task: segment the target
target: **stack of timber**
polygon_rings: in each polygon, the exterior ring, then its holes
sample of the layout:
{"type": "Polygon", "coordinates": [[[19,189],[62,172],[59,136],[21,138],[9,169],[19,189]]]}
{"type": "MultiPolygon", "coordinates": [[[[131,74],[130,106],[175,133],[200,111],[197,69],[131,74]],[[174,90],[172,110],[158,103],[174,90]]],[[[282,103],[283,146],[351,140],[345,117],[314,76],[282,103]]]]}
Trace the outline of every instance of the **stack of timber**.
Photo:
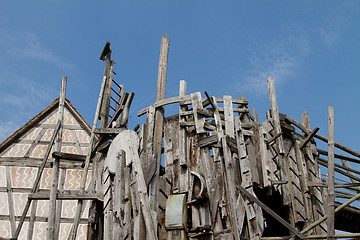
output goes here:
{"type": "Polygon", "coordinates": [[[356,170],[360,163],[360,154],[334,141],[334,109],[329,107],[328,138],[318,134],[319,128],[311,128],[308,114],[304,111],[300,122],[279,112],[273,77],[267,79],[271,109],[266,112],[266,121],[260,122],[255,108],[250,112],[247,99],[240,95],[236,98],[228,95],[215,97],[206,92],[187,93],[185,80],[180,80],[178,97],[166,98],[166,86],[169,45],[169,38],[165,35],[161,41],[156,98],[155,103],[139,111],[138,116],[146,115],[146,122],[131,130],[127,129],[130,106],[135,93],[126,93],[123,86],[114,80],[114,62],[111,58],[110,42],[107,42],[100,57],[106,64],[92,128],[87,127],[87,146],[83,145],[78,132],[71,133],[73,152],[65,151],[64,147],[68,145],[66,129],[75,130],[74,126],[68,128],[66,112],[70,104],[64,99],[63,86],[60,97],[52,107],[59,105],[58,115],[53,117],[51,140],[41,140],[46,134],[46,123],[42,120],[36,125],[31,122],[27,128],[41,126],[36,135],[20,131],[0,145],[1,162],[0,171],[7,178],[0,181],[0,199],[5,205],[0,206],[1,221],[7,221],[1,230],[5,238],[23,238],[27,229],[27,239],[40,239],[32,230],[38,221],[49,221],[40,238],[55,239],[90,239],[179,240],[296,239],[355,238],[360,237],[360,210],[357,202],[360,198],[360,171],[356,170]],[[14,198],[17,180],[12,173],[17,166],[38,168],[43,180],[47,173],[34,158],[26,162],[41,142],[53,151],[52,171],[61,174],[52,178],[52,187],[45,192],[37,187],[36,180],[29,180],[32,189],[25,190],[28,201],[35,200],[29,217],[25,206],[24,220],[17,213],[14,198]],[[66,189],[70,167],[79,169],[76,192],[66,189]],[[41,219],[37,214],[36,203],[49,199],[48,213],[41,219]],[[65,211],[60,201],[65,199],[73,201],[71,219],[59,214],[65,211]],[[167,106],[176,104],[178,108],[178,115],[165,116],[167,106]],[[328,144],[328,151],[318,149],[316,139],[328,144]],[[335,234],[335,229],[350,232],[345,234],[335,234]],[[348,156],[337,154],[338,150],[345,152],[348,156]],[[24,221],[30,222],[22,227],[24,221]],[[30,145],[25,147],[17,143],[30,145]]]}

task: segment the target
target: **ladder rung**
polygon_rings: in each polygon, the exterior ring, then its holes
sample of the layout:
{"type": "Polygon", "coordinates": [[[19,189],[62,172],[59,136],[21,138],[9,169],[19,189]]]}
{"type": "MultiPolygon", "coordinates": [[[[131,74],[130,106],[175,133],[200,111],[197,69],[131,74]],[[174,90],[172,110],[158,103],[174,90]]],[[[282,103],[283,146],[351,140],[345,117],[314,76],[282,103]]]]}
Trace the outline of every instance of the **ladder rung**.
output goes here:
{"type": "Polygon", "coordinates": [[[114,82],[116,86],[121,89],[122,87],[113,79],[112,78],[113,84],[114,82]]]}
{"type": "Polygon", "coordinates": [[[114,101],[116,105],[119,105],[119,103],[112,97],[109,98],[114,101]]]}
{"type": "Polygon", "coordinates": [[[111,89],[120,99],[120,95],[112,88],[111,89]]]}
{"type": "MultiPolygon", "coordinates": [[[[114,111],[115,111],[117,110],[110,105],[110,108],[114,111]]],[[[110,115],[109,114],[109,116],[110,116],[110,115]]]]}

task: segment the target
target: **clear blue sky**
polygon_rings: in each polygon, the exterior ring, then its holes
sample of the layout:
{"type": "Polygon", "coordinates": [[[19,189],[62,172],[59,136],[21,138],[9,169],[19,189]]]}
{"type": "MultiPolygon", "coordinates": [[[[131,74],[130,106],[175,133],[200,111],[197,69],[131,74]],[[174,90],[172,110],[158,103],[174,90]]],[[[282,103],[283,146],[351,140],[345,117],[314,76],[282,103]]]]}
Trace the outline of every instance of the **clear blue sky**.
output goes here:
{"type": "Polygon", "coordinates": [[[360,152],[357,137],[360,132],[360,112],[358,108],[360,97],[360,1],[331,1],[327,0],[307,1],[201,1],[195,0],[167,1],[81,1],[44,0],[40,1],[0,1],[0,142],[52,102],[59,95],[61,75],[68,76],[67,97],[88,122],[92,124],[102,78],[104,64],[99,57],[106,41],[111,41],[117,81],[125,85],[125,90],[136,92],[131,111],[130,128],[144,120],[136,117],[137,111],[155,102],[156,81],[161,37],[166,33],[170,38],[167,86],[167,98],[178,95],[179,79],[187,80],[188,92],[206,91],[215,96],[231,95],[236,98],[240,94],[245,96],[250,102],[249,106],[257,109],[261,121],[265,121],[265,113],[270,107],[266,83],[267,76],[275,77],[277,94],[280,112],[285,113],[300,121],[301,113],[305,110],[309,112],[312,128],[320,127],[320,134],[327,136],[327,111],[329,104],[335,107],[335,140],[360,152]]]}

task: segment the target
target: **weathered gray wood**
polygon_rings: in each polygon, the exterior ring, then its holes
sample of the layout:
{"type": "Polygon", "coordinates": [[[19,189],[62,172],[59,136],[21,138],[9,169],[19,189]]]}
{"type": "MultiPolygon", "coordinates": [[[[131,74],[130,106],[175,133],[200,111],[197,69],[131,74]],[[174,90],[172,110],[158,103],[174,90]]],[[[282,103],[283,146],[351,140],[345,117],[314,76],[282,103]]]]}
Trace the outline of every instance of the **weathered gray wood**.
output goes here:
{"type": "MultiPolygon", "coordinates": [[[[348,162],[349,161],[343,160],[341,160],[344,167],[347,171],[347,173],[353,177],[355,177],[355,175],[352,170],[353,170],[348,162]]],[[[350,181],[355,184],[357,184],[360,182],[352,179],[354,178],[350,178],[350,181]]],[[[357,187],[357,191],[359,194],[360,190],[360,187],[357,187]]],[[[360,173],[360,172],[356,171],[359,175],[360,173]]]]}
{"type": "MultiPolygon", "coordinates": [[[[360,164],[360,159],[356,159],[351,157],[346,156],[337,154],[334,154],[334,157],[341,160],[344,160],[355,163],[360,164]]],[[[328,152],[317,148],[318,149],[316,149],[319,154],[326,156],[328,155],[328,152]]]]}
{"type": "Polygon", "coordinates": [[[29,223],[28,227],[27,240],[32,240],[33,238],[34,227],[36,215],[37,205],[38,201],[37,200],[33,200],[35,201],[32,201],[32,204],[30,212],[30,216],[29,223]]]}
{"type": "MultiPolygon", "coordinates": [[[[273,123],[274,123],[275,134],[279,134],[281,131],[280,123],[279,114],[275,89],[274,79],[270,77],[267,80],[269,93],[270,101],[272,112],[273,123]]],[[[280,136],[277,140],[279,147],[279,152],[280,154],[284,154],[285,153],[284,149],[283,138],[281,137],[280,136]]]]}
{"type": "Polygon", "coordinates": [[[291,225],[286,221],[282,218],[270,208],[268,207],[263,203],[255,197],[246,191],[243,187],[239,186],[237,187],[241,192],[243,194],[250,199],[260,206],[262,209],[268,213],[279,222],[288,229],[301,239],[304,239],[305,236],[302,234],[304,234],[303,232],[299,232],[296,228],[291,225]]]}
{"type": "Polygon", "coordinates": [[[306,218],[309,220],[305,223],[307,226],[309,221],[312,222],[314,219],[314,215],[311,204],[311,198],[309,186],[309,178],[307,170],[306,162],[305,161],[304,156],[300,149],[300,141],[296,140],[294,144],[295,151],[297,164],[298,166],[300,183],[301,185],[301,189],[304,195],[304,202],[305,206],[306,218]]]}
{"type": "Polygon", "coordinates": [[[328,138],[329,136],[328,143],[328,173],[327,177],[328,193],[327,204],[328,202],[328,209],[327,213],[328,217],[327,221],[328,239],[335,239],[334,234],[335,236],[335,215],[334,211],[335,207],[334,202],[335,198],[334,179],[334,108],[331,106],[329,106],[328,111],[328,138]]]}
{"type": "MultiPolygon", "coordinates": [[[[335,142],[334,141],[334,146],[352,155],[360,158],[360,153],[353,150],[339,143],[335,142]]],[[[294,119],[287,115],[285,115],[285,118],[297,127],[303,131],[307,134],[310,134],[310,131],[302,124],[298,122],[294,119]]],[[[325,142],[326,143],[328,143],[328,138],[325,137],[319,134],[315,134],[315,136],[314,137],[325,142]]]]}
{"type": "MultiPolygon", "coordinates": [[[[56,205],[55,222],[54,235],[54,239],[58,239],[59,237],[60,227],[60,223],[62,207],[62,200],[57,200],[56,205]]],[[[60,169],[59,187],[59,191],[63,191],[64,189],[65,180],[66,176],[66,169],[60,169]]]]}
{"type": "Polygon", "coordinates": [[[191,96],[192,105],[193,109],[193,114],[195,122],[196,132],[199,134],[207,132],[204,130],[205,118],[203,115],[199,114],[198,115],[198,110],[203,108],[202,107],[201,94],[200,92],[195,92],[197,93],[193,93],[189,96],[191,96]]]}
{"type": "Polygon", "coordinates": [[[130,93],[126,100],[126,103],[122,106],[123,110],[121,114],[117,120],[116,128],[117,127],[122,127],[127,128],[128,118],[129,120],[129,114],[130,106],[134,97],[134,93],[132,92],[130,92],[130,93]]]}
{"type": "Polygon", "coordinates": [[[136,180],[137,186],[138,187],[139,201],[141,205],[141,209],[144,219],[146,230],[147,239],[157,239],[156,233],[155,222],[153,222],[153,211],[151,210],[150,203],[142,167],[138,153],[139,144],[139,140],[136,132],[129,130],[125,130],[116,137],[113,141],[111,146],[113,146],[119,151],[124,150],[126,153],[126,161],[131,162],[136,180]]]}
{"type": "MultiPolygon", "coordinates": [[[[103,209],[104,219],[104,227],[103,238],[104,240],[108,240],[112,239],[113,221],[113,202],[112,181],[112,177],[109,175],[111,174],[109,170],[105,164],[105,167],[103,173],[103,185],[104,191],[103,189],[104,195],[103,209]]],[[[107,155],[107,160],[109,157],[109,155],[107,155]]],[[[111,150],[112,149],[109,149],[109,154],[111,150]]],[[[116,158],[112,160],[118,160],[116,158]]]]}
{"type": "MultiPolygon", "coordinates": [[[[173,97],[157,101],[157,102],[152,105],[151,106],[156,108],[165,106],[166,105],[170,104],[179,103],[182,105],[186,105],[191,104],[190,94],[185,96],[181,96],[173,97]]],[[[137,116],[139,117],[147,113],[150,106],[138,111],[137,116]]]]}
{"type": "Polygon", "coordinates": [[[315,135],[319,130],[319,129],[317,126],[303,141],[302,143],[301,141],[300,148],[301,150],[315,135]]]}
{"type": "Polygon", "coordinates": [[[235,137],[234,132],[234,119],[233,112],[232,97],[227,95],[223,97],[224,101],[224,107],[225,125],[225,134],[233,138],[235,137]]]}
{"type": "MultiPolygon", "coordinates": [[[[179,126],[179,131],[178,135],[179,139],[178,141],[179,147],[179,161],[181,169],[180,170],[180,181],[179,188],[180,192],[186,192],[188,189],[189,180],[188,165],[187,150],[186,152],[187,147],[186,134],[186,129],[179,126]]],[[[179,92],[179,97],[186,96],[186,82],[183,80],[180,81],[179,92]]],[[[186,117],[182,117],[181,114],[187,110],[187,106],[183,106],[179,105],[179,123],[186,120],[186,117]]]]}
{"type": "Polygon", "coordinates": [[[217,128],[218,135],[222,145],[224,157],[224,165],[226,180],[226,185],[229,208],[230,208],[233,231],[235,239],[240,239],[242,228],[243,227],[238,225],[241,221],[242,217],[240,213],[237,209],[236,203],[233,199],[237,199],[235,179],[235,165],[232,158],[231,154],[230,149],[227,145],[226,140],[221,124],[221,120],[217,105],[215,98],[210,98],[208,94],[206,93],[207,96],[210,101],[212,106],[214,110],[214,116],[217,128]]]}
{"type": "MultiPolygon", "coordinates": [[[[239,159],[241,179],[241,184],[244,189],[254,196],[256,196],[253,190],[253,183],[248,156],[245,143],[244,138],[242,131],[240,119],[238,116],[235,120],[236,138],[239,159]]],[[[249,231],[251,239],[260,239],[263,229],[264,221],[262,213],[261,208],[252,202],[247,198],[242,201],[244,201],[247,218],[248,226],[249,231]]]]}
{"type": "MultiPolygon", "coordinates": [[[[344,208],[360,198],[360,193],[359,193],[337,207],[336,208],[334,211],[334,215],[335,214],[344,208]]],[[[304,234],[306,233],[323,222],[328,218],[328,215],[325,215],[302,230],[301,233],[304,234]]]]}
{"type": "Polygon", "coordinates": [[[100,116],[100,128],[104,128],[107,125],[108,121],[110,105],[111,87],[112,83],[113,82],[109,79],[112,78],[113,70],[112,72],[114,63],[112,59],[111,58],[111,50],[107,53],[105,61],[104,75],[105,81],[106,81],[101,105],[100,116]]]}
{"type": "Polygon", "coordinates": [[[15,216],[15,212],[13,196],[12,191],[12,184],[11,180],[10,167],[8,166],[6,166],[6,186],[8,201],[8,207],[9,211],[10,223],[11,235],[14,236],[16,229],[15,216]]]}
{"type": "MultiPolygon", "coordinates": [[[[55,158],[53,165],[52,174],[51,187],[49,203],[49,214],[48,219],[46,239],[55,239],[54,233],[55,233],[56,208],[56,201],[58,185],[59,180],[60,162],[60,158],[55,158]]],[[[64,114],[66,89],[67,77],[63,76],[62,78],[59,105],[58,113],[57,118],[57,122],[63,122],[64,114]]],[[[54,151],[61,151],[62,134],[62,130],[60,129],[59,133],[55,142],[54,151]]]]}

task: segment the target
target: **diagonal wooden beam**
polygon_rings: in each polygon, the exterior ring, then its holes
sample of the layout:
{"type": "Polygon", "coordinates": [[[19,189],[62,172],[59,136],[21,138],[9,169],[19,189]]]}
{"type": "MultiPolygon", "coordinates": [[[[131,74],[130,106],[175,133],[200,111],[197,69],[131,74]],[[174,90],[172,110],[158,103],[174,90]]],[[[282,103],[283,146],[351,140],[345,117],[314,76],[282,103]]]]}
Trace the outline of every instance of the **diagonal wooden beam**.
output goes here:
{"type": "Polygon", "coordinates": [[[305,235],[297,230],[294,226],[291,225],[276,213],[262,202],[254,196],[252,195],[248,192],[242,187],[241,186],[237,186],[237,187],[241,192],[243,194],[252,201],[253,201],[258,205],[265,211],[268,213],[292,232],[298,237],[301,239],[305,239],[305,235]]]}

